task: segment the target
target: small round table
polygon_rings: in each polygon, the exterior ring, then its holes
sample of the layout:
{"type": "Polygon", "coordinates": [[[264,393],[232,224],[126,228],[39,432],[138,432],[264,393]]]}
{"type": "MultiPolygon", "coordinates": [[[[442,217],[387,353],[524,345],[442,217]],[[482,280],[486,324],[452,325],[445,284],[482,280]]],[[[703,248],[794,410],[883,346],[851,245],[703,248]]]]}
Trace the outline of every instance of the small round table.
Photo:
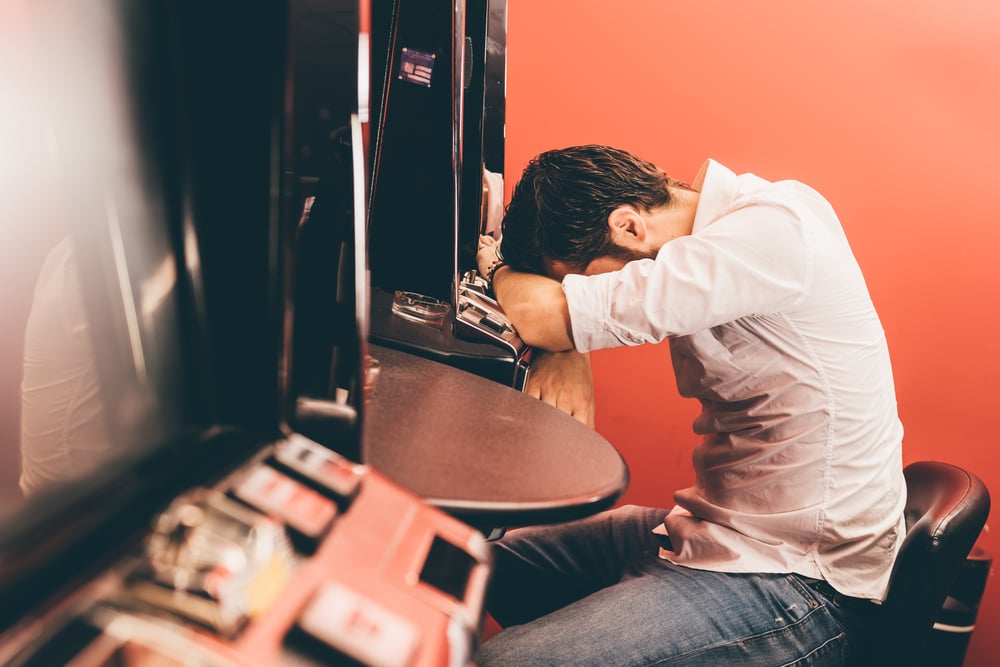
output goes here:
{"type": "Polygon", "coordinates": [[[456,368],[395,349],[372,345],[369,351],[381,364],[380,375],[364,414],[364,439],[362,453],[363,461],[434,506],[476,527],[488,529],[565,521],[583,517],[613,506],[628,487],[628,469],[620,454],[599,434],[558,409],[512,388],[456,368]]]}

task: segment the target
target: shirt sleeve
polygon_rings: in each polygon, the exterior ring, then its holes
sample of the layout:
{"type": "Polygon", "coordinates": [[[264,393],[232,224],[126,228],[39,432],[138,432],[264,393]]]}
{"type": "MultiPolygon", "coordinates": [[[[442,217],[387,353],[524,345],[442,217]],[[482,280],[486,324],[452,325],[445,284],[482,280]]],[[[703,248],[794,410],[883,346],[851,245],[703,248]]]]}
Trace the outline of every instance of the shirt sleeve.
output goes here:
{"type": "Polygon", "coordinates": [[[674,239],[663,246],[655,259],[634,260],[618,271],[593,276],[567,275],[563,282],[576,349],[582,351],[659,342],[668,337],[686,335],[747,316],[778,312],[794,306],[806,295],[811,280],[812,260],[806,219],[794,209],[779,204],[749,200],[695,234],[674,239]]]}

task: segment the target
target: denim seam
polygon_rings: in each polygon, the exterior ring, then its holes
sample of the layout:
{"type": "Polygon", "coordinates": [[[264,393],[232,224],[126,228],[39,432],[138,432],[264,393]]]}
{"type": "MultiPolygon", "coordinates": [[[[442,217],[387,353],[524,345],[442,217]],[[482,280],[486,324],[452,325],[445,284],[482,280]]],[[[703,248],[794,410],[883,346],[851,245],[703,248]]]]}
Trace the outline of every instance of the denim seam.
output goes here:
{"type": "Polygon", "coordinates": [[[843,632],[831,638],[805,655],[798,658],[792,662],[785,663],[779,667],[790,667],[801,664],[813,656],[822,651],[835,642],[842,642],[845,636],[844,632],[843,632]]]}
{"type": "MultiPolygon", "coordinates": [[[[822,609],[822,603],[818,606],[814,607],[805,615],[793,623],[782,627],[737,639],[728,640],[705,646],[652,663],[649,663],[648,667],[657,667],[663,665],[668,665],[675,660],[688,659],[701,653],[706,653],[726,646],[739,645],[751,642],[781,633],[787,633],[801,625],[822,609]]],[[[830,643],[830,641],[838,640],[844,637],[844,631],[822,644],[807,655],[811,654],[830,643]]],[[[801,656],[794,662],[788,664],[794,664],[807,656],[801,656]]]]}

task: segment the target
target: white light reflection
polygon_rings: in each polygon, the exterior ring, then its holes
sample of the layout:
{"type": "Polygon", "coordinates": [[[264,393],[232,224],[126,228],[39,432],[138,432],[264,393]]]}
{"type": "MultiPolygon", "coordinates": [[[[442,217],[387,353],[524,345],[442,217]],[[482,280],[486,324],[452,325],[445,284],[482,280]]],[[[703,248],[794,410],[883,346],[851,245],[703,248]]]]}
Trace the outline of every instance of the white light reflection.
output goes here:
{"type": "Polygon", "coordinates": [[[117,278],[126,320],[130,350],[137,377],[144,382],[148,380],[136,305],[125,255],[124,243],[121,234],[121,226],[116,205],[112,195],[106,196],[107,218],[117,278]]]}

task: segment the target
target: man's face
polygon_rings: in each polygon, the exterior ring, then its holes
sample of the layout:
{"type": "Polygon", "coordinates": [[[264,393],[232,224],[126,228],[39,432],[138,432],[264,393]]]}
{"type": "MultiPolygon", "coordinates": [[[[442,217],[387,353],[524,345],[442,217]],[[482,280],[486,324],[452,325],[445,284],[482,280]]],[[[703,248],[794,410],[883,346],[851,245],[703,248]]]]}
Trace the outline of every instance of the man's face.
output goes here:
{"type": "Polygon", "coordinates": [[[579,274],[589,276],[611,272],[619,270],[632,261],[643,259],[652,259],[656,257],[657,251],[649,250],[637,250],[618,246],[618,252],[613,255],[602,256],[594,259],[587,265],[581,269],[573,267],[560,260],[550,260],[549,265],[549,276],[561,282],[565,276],[571,274],[579,274]]]}

